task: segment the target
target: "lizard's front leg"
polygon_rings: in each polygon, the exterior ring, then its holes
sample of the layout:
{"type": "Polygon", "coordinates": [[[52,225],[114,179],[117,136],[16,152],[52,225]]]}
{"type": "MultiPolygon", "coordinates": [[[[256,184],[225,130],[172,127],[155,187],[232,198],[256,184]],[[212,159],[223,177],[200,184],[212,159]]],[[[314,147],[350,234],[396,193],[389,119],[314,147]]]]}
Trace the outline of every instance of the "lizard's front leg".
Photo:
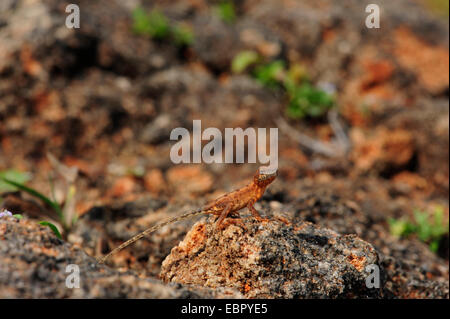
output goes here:
{"type": "Polygon", "coordinates": [[[230,213],[231,207],[232,206],[231,203],[228,203],[225,207],[220,214],[220,215],[216,222],[216,228],[219,229],[223,221],[227,216],[230,213]]]}
{"type": "Polygon", "coordinates": [[[254,206],[255,201],[250,201],[247,205],[248,210],[250,211],[252,215],[256,220],[260,222],[263,221],[268,221],[268,219],[264,218],[262,218],[258,212],[254,207],[253,204],[254,206]]]}

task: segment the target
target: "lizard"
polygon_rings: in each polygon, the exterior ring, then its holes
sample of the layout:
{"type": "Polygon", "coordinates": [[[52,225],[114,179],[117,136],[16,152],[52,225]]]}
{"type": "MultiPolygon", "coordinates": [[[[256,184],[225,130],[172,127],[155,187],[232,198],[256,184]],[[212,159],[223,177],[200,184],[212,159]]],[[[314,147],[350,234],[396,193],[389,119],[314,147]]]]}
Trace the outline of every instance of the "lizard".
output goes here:
{"type": "Polygon", "coordinates": [[[97,259],[100,264],[104,263],[110,256],[148,235],[167,225],[198,215],[209,214],[217,216],[216,223],[216,227],[219,228],[226,217],[230,215],[240,217],[238,211],[246,207],[248,208],[254,218],[259,221],[265,220],[259,215],[258,211],[254,208],[254,204],[262,197],[268,185],[274,181],[278,174],[277,169],[269,169],[264,167],[260,167],[249,184],[241,188],[225,194],[197,210],[186,213],[169,219],[153,226],[145,230],[131,238],[115,248],[106,255],[97,259]]]}

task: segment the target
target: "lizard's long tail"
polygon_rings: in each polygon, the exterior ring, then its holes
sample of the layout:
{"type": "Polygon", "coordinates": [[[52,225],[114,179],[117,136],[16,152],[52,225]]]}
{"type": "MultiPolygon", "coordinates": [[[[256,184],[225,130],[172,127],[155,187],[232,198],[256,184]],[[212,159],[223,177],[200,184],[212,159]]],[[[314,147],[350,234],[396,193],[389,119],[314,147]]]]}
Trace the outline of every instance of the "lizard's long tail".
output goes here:
{"type": "Polygon", "coordinates": [[[98,263],[102,264],[112,255],[130,245],[144,237],[169,224],[179,221],[192,216],[209,213],[203,209],[200,210],[189,212],[182,215],[171,218],[165,221],[155,225],[136,235],[130,239],[120,245],[114,249],[106,255],[97,259],[98,263]]]}

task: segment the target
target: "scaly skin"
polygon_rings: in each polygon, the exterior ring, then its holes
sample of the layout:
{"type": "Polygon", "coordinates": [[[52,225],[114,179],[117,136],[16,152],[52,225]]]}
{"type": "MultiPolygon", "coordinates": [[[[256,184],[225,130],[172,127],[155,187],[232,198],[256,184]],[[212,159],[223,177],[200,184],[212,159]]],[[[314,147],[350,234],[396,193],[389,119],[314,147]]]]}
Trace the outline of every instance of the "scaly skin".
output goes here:
{"type": "Polygon", "coordinates": [[[238,211],[246,207],[250,210],[254,218],[260,221],[263,220],[257,211],[253,206],[263,195],[269,184],[273,182],[277,175],[277,171],[265,172],[260,168],[254,176],[253,181],[249,184],[239,189],[226,194],[220,197],[196,211],[189,212],[179,216],[167,220],[152,227],[147,229],[118,246],[105,256],[98,259],[98,263],[104,263],[108,257],[144,237],[169,224],[194,216],[202,214],[212,214],[218,216],[216,223],[216,227],[219,228],[225,218],[229,215],[239,215],[238,211]]]}

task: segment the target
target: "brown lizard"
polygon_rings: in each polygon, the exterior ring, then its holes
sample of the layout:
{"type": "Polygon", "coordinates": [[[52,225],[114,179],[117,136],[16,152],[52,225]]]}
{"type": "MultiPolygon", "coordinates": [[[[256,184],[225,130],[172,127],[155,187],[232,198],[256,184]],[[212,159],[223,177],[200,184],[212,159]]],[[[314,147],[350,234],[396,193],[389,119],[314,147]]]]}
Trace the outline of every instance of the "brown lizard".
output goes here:
{"type": "Polygon", "coordinates": [[[169,224],[194,216],[202,214],[212,214],[218,216],[216,223],[216,227],[219,227],[225,218],[229,215],[239,216],[238,211],[246,207],[249,209],[253,217],[260,221],[264,220],[253,206],[257,200],[261,198],[269,184],[273,182],[277,175],[277,169],[268,170],[267,168],[260,168],[253,178],[253,181],[249,184],[239,189],[226,194],[207,204],[198,210],[189,212],[179,216],[167,220],[151,227],[140,233],[118,246],[105,256],[98,259],[98,263],[104,263],[108,257],[144,237],[169,224]]]}

